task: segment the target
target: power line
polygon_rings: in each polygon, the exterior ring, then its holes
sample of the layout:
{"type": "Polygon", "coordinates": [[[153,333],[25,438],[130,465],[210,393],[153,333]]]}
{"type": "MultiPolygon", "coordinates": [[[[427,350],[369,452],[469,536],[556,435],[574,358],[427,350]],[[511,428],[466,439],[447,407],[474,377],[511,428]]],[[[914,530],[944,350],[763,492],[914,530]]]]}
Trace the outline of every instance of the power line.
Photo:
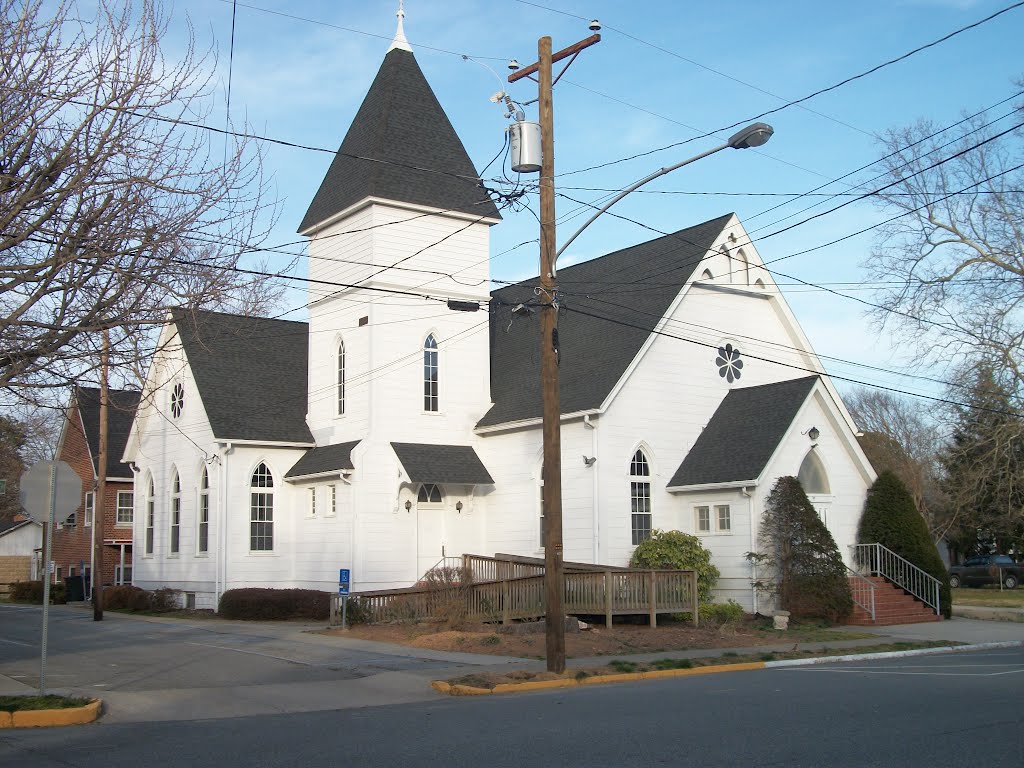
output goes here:
{"type": "Polygon", "coordinates": [[[790,101],[778,107],[768,110],[749,118],[732,123],[701,135],[626,157],[555,175],[563,177],[587,172],[632,160],[689,143],[696,140],[710,137],[714,135],[751,122],[800,104],[823,94],[837,89],[857,80],[868,76],[882,69],[902,61],[923,51],[947,41],[958,35],[982,25],[1008,12],[1024,6],[1024,0],[1003,8],[976,22],[959,28],[939,38],[842,80],[798,99],[790,101]]]}

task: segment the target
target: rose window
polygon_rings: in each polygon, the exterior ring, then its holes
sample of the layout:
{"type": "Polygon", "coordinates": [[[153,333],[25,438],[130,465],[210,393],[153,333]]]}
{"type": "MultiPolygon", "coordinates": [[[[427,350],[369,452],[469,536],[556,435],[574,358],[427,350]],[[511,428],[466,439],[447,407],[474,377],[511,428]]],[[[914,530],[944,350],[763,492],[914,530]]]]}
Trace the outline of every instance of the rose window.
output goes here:
{"type": "Polygon", "coordinates": [[[184,402],[184,389],[182,384],[179,383],[174,385],[172,392],[170,405],[172,414],[174,418],[178,418],[182,413],[184,402]]]}
{"type": "Polygon", "coordinates": [[[724,378],[730,383],[740,379],[743,363],[739,349],[732,346],[730,342],[724,346],[717,349],[718,355],[716,359],[716,364],[719,369],[719,375],[724,378]]]}

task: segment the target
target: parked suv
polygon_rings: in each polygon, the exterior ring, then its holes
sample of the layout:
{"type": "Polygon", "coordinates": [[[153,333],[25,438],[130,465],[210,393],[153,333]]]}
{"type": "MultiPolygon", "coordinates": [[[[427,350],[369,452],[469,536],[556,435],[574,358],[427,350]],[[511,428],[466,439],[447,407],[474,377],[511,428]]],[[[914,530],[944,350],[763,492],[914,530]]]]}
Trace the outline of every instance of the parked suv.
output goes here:
{"type": "Polygon", "coordinates": [[[950,567],[950,586],[954,588],[980,586],[988,584],[1001,584],[1008,589],[1014,589],[1019,585],[1024,574],[1024,564],[1018,564],[1011,557],[1004,555],[982,555],[969,558],[962,565],[950,567]]]}

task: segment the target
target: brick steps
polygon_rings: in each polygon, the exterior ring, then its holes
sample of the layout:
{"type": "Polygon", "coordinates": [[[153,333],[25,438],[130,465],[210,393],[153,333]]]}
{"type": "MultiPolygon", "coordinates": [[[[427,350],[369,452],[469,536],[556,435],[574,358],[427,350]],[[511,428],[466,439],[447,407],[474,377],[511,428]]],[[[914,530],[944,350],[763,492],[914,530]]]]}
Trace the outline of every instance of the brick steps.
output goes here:
{"type": "Polygon", "coordinates": [[[859,606],[854,606],[854,612],[847,621],[847,625],[868,626],[879,626],[940,621],[941,617],[930,608],[902,590],[880,577],[871,577],[868,579],[875,584],[875,617],[873,621],[868,612],[859,606]]]}

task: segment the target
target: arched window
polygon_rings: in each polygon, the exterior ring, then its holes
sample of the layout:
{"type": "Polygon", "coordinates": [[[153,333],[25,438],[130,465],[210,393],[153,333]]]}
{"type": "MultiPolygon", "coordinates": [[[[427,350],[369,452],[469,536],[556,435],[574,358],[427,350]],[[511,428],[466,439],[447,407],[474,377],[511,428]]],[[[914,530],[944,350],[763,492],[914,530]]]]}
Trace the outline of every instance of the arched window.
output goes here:
{"type": "Polygon", "coordinates": [[[754,285],[758,288],[763,289],[767,288],[764,282],[761,278],[757,278],[759,279],[756,279],[754,285]]]}
{"type": "Polygon", "coordinates": [[[705,269],[702,273],[701,278],[703,280],[713,280],[713,275],[709,269],[705,269]]]}
{"type": "Polygon", "coordinates": [[[423,368],[424,386],[424,410],[430,412],[437,412],[439,408],[439,371],[438,346],[435,338],[431,333],[424,342],[424,364],[423,368]]]}
{"type": "Polygon", "coordinates": [[[170,511],[170,554],[178,554],[180,550],[181,506],[181,491],[179,474],[175,471],[173,475],[172,484],[170,511]]]}
{"type": "Polygon", "coordinates": [[[251,480],[250,515],[250,550],[255,552],[260,551],[273,551],[273,530],[274,484],[272,474],[265,463],[261,463],[253,472],[251,480]]]}
{"type": "Polygon", "coordinates": [[[798,479],[805,493],[809,495],[814,494],[830,494],[830,486],[824,466],[816,452],[813,448],[805,457],[798,472],[798,479]]]}
{"type": "Polygon", "coordinates": [[[642,450],[637,450],[632,459],[630,466],[630,477],[632,544],[636,545],[651,538],[652,526],[650,468],[647,458],[642,450]]]}
{"type": "Polygon", "coordinates": [[[735,268],[738,275],[737,283],[749,285],[749,261],[747,256],[743,250],[739,249],[737,252],[735,264],[735,268]]]}
{"type": "Polygon", "coordinates": [[[154,554],[155,522],[155,491],[153,479],[150,476],[146,500],[145,545],[145,554],[150,555],[154,554]]]}
{"type": "Polygon", "coordinates": [[[345,385],[346,373],[345,369],[346,361],[346,355],[344,342],[339,342],[337,356],[337,415],[345,415],[345,385]]]}
{"type": "Polygon", "coordinates": [[[424,484],[420,486],[417,498],[418,503],[442,503],[443,500],[441,492],[438,486],[434,484],[424,484]]]}
{"type": "Polygon", "coordinates": [[[197,550],[200,554],[208,552],[209,536],[209,513],[210,509],[209,502],[209,485],[208,470],[204,464],[202,471],[200,486],[198,515],[197,526],[197,550]]]}

